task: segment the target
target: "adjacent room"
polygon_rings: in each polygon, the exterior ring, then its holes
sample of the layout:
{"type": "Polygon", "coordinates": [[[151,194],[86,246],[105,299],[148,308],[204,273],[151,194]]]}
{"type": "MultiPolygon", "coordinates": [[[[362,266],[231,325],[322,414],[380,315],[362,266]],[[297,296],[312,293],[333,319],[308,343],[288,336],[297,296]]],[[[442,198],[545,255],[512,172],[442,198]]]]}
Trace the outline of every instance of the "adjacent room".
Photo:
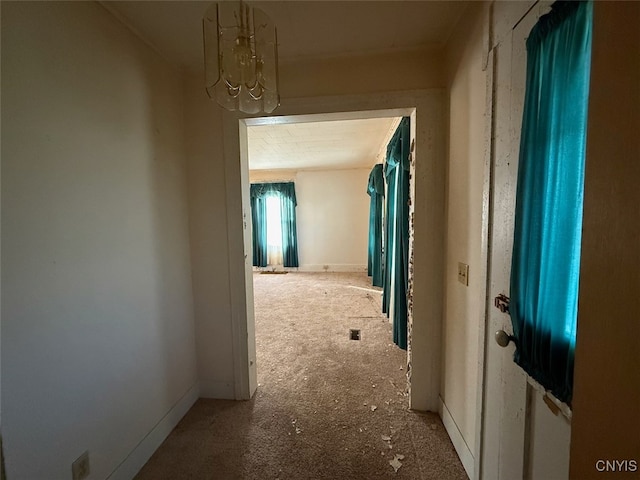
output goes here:
{"type": "MultiPolygon", "coordinates": [[[[368,189],[369,176],[374,165],[384,163],[388,143],[400,123],[399,117],[351,120],[334,120],[254,126],[248,127],[249,179],[254,193],[260,188],[267,189],[276,183],[293,183],[296,204],[295,213],[298,259],[283,266],[310,272],[367,272],[370,204],[368,189]]],[[[279,211],[276,193],[266,199],[266,229],[268,242],[280,236],[278,221],[272,221],[279,211]]],[[[254,259],[254,267],[261,269],[283,269],[282,255],[276,258],[254,259]]],[[[260,248],[254,246],[254,253],[260,255],[260,248]]],[[[254,237],[261,231],[254,228],[254,237]]]]}

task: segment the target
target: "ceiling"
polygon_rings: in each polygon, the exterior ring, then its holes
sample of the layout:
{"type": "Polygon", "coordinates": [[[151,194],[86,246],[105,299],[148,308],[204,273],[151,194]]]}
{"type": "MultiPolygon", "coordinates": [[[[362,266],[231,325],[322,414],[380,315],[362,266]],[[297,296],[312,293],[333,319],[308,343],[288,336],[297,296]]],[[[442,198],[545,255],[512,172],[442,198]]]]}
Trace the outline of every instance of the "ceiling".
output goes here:
{"type": "Polygon", "coordinates": [[[249,166],[250,170],[271,170],[275,169],[308,170],[357,168],[371,167],[378,160],[377,156],[379,152],[384,150],[389,139],[399,124],[400,118],[370,118],[354,120],[340,120],[276,125],[248,126],[249,166]]]}
{"type": "MultiPolygon", "coordinates": [[[[253,5],[265,11],[277,26],[280,61],[284,62],[307,58],[398,51],[410,49],[442,47],[469,2],[457,1],[299,1],[253,1],[253,5]]],[[[191,70],[202,70],[203,59],[202,38],[202,14],[213,3],[209,1],[176,1],[101,1],[102,5],[118,17],[166,58],[174,63],[191,70]]]]}
{"type": "MultiPolygon", "coordinates": [[[[469,2],[457,1],[255,1],[250,3],[266,12],[277,26],[280,63],[293,62],[298,60],[400,51],[439,48],[443,46],[469,2]]],[[[249,128],[249,160],[251,169],[298,169],[349,168],[371,166],[381,148],[386,146],[394,120],[387,118],[369,119],[363,120],[346,120],[299,124],[256,126],[249,128]]],[[[203,70],[202,23],[203,13],[213,2],[205,1],[102,1],[101,4],[171,63],[191,71],[203,70]]]]}

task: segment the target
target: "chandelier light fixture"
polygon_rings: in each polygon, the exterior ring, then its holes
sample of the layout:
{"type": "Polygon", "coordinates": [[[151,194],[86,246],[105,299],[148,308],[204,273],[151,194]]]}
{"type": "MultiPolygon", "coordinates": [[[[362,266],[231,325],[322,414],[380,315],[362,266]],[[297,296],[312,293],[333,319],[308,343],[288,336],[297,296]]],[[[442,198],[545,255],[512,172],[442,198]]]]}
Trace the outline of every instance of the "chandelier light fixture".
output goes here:
{"type": "Polygon", "coordinates": [[[271,113],[279,106],[277,32],[275,26],[264,12],[243,2],[223,1],[210,6],[205,13],[203,20],[203,30],[206,90],[209,97],[216,100],[221,106],[230,111],[240,111],[251,114],[263,113],[271,113]]]}

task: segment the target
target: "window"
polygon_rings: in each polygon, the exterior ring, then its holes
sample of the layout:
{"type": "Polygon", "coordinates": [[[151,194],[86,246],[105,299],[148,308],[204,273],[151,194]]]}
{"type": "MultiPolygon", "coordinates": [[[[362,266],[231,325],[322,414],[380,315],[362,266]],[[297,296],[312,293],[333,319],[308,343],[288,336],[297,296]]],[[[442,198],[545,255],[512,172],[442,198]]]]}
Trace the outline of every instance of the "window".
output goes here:
{"type": "Polygon", "coordinates": [[[592,2],[555,2],[550,13],[542,17],[532,30],[527,41],[527,77],[519,160],[510,297],[510,312],[516,343],[515,361],[532,377],[561,400],[570,404],[572,395],[574,354],[577,317],[585,153],[591,46],[592,2]]]}
{"type": "Polygon", "coordinates": [[[253,252],[253,266],[260,267],[265,267],[269,264],[287,267],[299,267],[297,243],[296,210],[297,203],[294,182],[282,182],[280,183],[255,183],[250,185],[251,215],[253,236],[252,240],[253,252]]]}
{"type": "Polygon", "coordinates": [[[267,261],[268,265],[283,265],[282,244],[282,231],[281,208],[281,201],[279,196],[275,194],[269,194],[266,198],[266,213],[267,235],[267,261]]]}

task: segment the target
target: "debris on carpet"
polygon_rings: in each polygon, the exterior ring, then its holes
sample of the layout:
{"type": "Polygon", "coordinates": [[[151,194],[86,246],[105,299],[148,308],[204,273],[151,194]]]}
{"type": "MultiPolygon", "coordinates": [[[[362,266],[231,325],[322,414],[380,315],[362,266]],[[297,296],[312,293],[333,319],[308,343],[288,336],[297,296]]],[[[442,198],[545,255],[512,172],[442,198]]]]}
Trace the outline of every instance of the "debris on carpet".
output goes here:
{"type": "Polygon", "coordinates": [[[295,433],[298,434],[299,434],[303,431],[302,430],[297,424],[297,419],[293,419],[291,423],[292,423],[292,425],[295,429],[295,433]]]}
{"type": "Polygon", "coordinates": [[[403,464],[399,461],[404,459],[406,457],[403,455],[399,454],[395,454],[393,459],[389,461],[389,463],[393,468],[395,473],[397,473],[400,467],[401,468],[403,464]]]}

